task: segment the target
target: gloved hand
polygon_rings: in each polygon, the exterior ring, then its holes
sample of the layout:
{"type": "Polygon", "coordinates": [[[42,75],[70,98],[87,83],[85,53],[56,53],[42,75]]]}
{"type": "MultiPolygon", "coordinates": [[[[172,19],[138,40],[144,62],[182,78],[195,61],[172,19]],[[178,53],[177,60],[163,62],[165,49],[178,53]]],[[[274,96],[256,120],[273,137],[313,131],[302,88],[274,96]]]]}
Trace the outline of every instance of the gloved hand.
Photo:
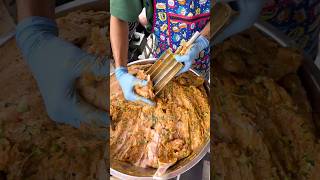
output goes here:
{"type": "Polygon", "coordinates": [[[200,52],[209,46],[209,42],[208,39],[201,35],[195,40],[195,41],[192,45],[192,46],[186,54],[182,56],[176,55],[175,57],[176,61],[185,63],[184,64],[184,67],[176,74],[179,75],[183,73],[188,71],[192,66],[193,61],[197,58],[200,52]]]}
{"type": "Polygon", "coordinates": [[[76,91],[75,84],[76,80],[85,72],[92,73],[97,76],[105,76],[109,75],[109,64],[105,59],[98,61],[97,57],[86,53],[72,44],[65,41],[57,37],[58,33],[58,29],[56,24],[53,20],[42,17],[28,17],[18,24],[16,31],[16,39],[19,47],[36,80],[45,104],[47,112],[50,118],[55,121],[69,124],[75,127],[79,127],[83,123],[95,127],[106,127],[109,123],[109,115],[105,112],[97,109],[83,101],[76,91]]]}
{"type": "Polygon", "coordinates": [[[146,98],[142,97],[138,95],[134,92],[134,86],[136,85],[145,86],[147,85],[147,81],[139,79],[128,73],[128,72],[127,68],[123,67],[118,67],[117,69],[116,67],[115,74],[117,79],[120,85],[124,95],[125,99],[131,101],[141,101],[153,106],[156,105],[152,101],[146,98]]]}
{"type": "Polygon", "coordinates": [[[218,34],[214,39],[213,41],[213,45],[214,45],[223,41],[227,38],[233,35],[243,31],[251,27],[256,21],[259,17],[259,16],[264,4],[264,0],[218,0],[215,2],[220,3],[218,2],[223,3],[230,2],[235,3],[238,8],[239,14],[238,16],[234,17],[234,18],[230,23],[230,24],[225,27],[223,31],[218,34]]]}

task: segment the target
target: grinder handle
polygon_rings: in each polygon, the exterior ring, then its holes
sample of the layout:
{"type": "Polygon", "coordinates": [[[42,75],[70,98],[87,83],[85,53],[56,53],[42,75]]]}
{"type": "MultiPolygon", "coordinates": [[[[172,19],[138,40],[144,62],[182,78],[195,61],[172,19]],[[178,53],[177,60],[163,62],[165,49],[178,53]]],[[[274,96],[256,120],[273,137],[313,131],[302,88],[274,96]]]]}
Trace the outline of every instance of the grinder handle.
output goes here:
{"type": "Polygon", "coordinates": [[[197,30],[195,33],[188,42],[187,41],[186,47],[188,47],[193,44],[196,39],[200,36],[200,34],[197,30]]]}
{"type": "Polygon", "coordinates": [[[190,47],[200,35],[200,34],[197,30],[195,33],[185,45],[181,46],[177,49],[176,54],[184,55],[190,47]]]}

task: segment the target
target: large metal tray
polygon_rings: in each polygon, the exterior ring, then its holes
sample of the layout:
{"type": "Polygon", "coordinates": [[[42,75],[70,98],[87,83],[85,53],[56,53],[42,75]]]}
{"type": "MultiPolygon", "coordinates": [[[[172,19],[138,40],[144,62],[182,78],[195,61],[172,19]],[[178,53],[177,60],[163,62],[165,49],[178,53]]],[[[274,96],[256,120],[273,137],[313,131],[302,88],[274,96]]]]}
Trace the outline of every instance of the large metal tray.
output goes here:
{"type": "MultiPolygon", "coordinates": [[[[202,147],[193,152],[190,156],[177,162],[174,166],[170,167],[164,175],[160,176],[154,176],[156,169],[152,168],[143,168],[132,165],[128,163],[123,162],[114,160],[110,157],[110,171],[111,175],[121,179],[145,180],[160,179],[170,179],[182,174],[187,171],[198,163],[206,154],[210,148],[210,138],[204,143],[202,147]]],[[[138,60],[128,64],[128,66],[135,65],[142,65],[154,63],[157,60],[153,58],[153,59],[138,60]]],[[[209,87],[209,82],[206,80],[204,85],[206,89],[208,96],[210,92],[209,87]]],[[[190,69],[191,72],[198,76],[200,76],[195,70],[190,69]]],[[[112,71],[110,75],[114,74],[112,71]]]]}

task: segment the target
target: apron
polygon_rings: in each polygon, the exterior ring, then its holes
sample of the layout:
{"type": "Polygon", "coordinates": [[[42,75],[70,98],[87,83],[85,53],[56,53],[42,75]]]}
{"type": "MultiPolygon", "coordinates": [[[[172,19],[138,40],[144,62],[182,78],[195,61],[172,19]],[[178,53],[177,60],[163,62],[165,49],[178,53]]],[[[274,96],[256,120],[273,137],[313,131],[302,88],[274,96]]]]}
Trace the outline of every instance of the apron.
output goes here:
{"type": "Polygon", "coordinates": [[[296,41],[298,46],[302,49],[304,49],[306,53],[315,58],[317,51],[318,42],[318,38],[320,30],[320,0],[268,0],[262,12],[262,19],[269,22],[278,29],[289,36],[292,39],[296,41]]]}
{"type": "MultiPolygon", "coordinates": [[[[169,49],[173,52],[183,43],[188,41],[193,35],[197,31],[201,31],[206,25],[210,19],[210,0],[154,0],[153,3],[154,12],[153,17],[153,26],[152,30],[156,38],[156,48],[154,53],[154,57],[158,58],[163,52],[169,49]]],[[[209,72],[210,68],[210,46],[199,53],[199,57],[195,61],[192,68],[200,74],[208,79],[210,76],[209,72]]]]}

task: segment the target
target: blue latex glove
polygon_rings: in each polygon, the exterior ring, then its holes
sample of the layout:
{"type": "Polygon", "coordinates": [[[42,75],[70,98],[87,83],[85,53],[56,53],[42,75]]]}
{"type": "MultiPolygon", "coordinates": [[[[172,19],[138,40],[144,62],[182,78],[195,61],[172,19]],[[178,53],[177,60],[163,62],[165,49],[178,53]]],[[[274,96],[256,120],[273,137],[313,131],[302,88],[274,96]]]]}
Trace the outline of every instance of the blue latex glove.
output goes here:
{"type": "Polygon", "coordinates": [[[214,45],[223,41],[227,38],[233,35],[243,31],[251,27],[257,20],[263,7],[265,1],[263,0],[218,0],[215,2],[222,2],[224,3],[234,1],[233,3],[237,5],[239,13],[239,15],[235,17],[234,18],[230,23],[230,24],[223,29],[223,31],[216,36],[213,41],[213,45],[214,45]]]}
{"type": "Polygon", "coordinates": [[[182,56],[176,55],[175,57],[176,61],[185,63],[184,64],[184,67],[179,71],[177,75],[179,75],[183,73],[188,71],[192,66],[193,61],[198,57],[200,52],[209,46],[209,41],[204,36],[200,35],[195,41],[192,45],[192,46],[186,54],[182,56]]]}
{"type": "Polygon", "coordinates": [[[36,80],[45,104],[48,115],[53,121],[70,124],[75,127],[79,127],[83,123],[95,127],[106,127],[110,120],[109,116],[106,112],[99,110],[84,102],[77,92],[75,86],[76,80],[85,72],[92,73],[97,76],[105,76],[109,74],[109,63],[105,60],[98,60],[96,56],[91,55],[78,48],[72,44],[65,41],[57,37],[58,33],[58,29],[56,24],[53,20],[42,17],[29,17],[19,23],[16,29],[16,39],[19,47],[36,80]]]}
{"type": "Polygon", "coordinates": [[[155,104],[155,103],[148,99],[140,96],[135,93],[134,90],[134,86],[138,85],[141,86],[145,86],[147,85],[147,81],[139,79],[128,73],[128,72],[127,68],[123,67],[118,67],[117,69],[116,67],[115,74],[117,79],[120,85],[124,95],[125,99],[131,101],[141,101],[150,105],[154,106],[155,104]]]}

